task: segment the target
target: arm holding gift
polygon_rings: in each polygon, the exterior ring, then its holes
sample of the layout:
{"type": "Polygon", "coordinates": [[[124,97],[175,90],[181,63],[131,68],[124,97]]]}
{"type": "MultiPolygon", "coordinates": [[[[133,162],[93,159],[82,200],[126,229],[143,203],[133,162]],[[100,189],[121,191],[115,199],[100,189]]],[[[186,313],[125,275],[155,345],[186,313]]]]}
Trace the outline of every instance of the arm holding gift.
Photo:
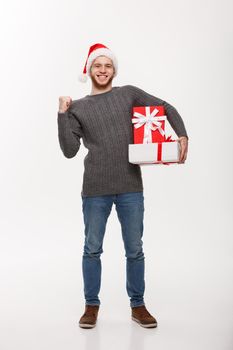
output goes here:
{"type": "Polygon", "coordinates": [[[184,136],[181,136],[178,140],[180,144],[181,149],[180,154],[179,163],[184,163],[187,157],[188,147],[188,137],[184,136]]]}

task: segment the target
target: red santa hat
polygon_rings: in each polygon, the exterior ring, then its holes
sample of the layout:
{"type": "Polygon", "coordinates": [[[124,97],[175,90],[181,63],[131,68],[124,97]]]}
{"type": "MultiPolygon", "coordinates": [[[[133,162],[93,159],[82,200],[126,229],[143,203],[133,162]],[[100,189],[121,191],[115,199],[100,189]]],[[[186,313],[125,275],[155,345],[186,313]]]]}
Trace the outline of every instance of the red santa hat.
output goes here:
{"type": "Polygon", "coordinates": [[[118,63],[115,55],[112,50],[111,50],[106,46],[102,44],[98,43],[96,43],[90,47],[86,61],[83,71],[83,73],[79,75],[79,81],[84,82],[86,82],[88,77],[86,76],[90,76],[90,69],[93,62],[98,56],[105,56],[111,59],[113,63],[115,69],[115,73],[114,76],[118,75],[117,74],[118,68],[118,63]]]}

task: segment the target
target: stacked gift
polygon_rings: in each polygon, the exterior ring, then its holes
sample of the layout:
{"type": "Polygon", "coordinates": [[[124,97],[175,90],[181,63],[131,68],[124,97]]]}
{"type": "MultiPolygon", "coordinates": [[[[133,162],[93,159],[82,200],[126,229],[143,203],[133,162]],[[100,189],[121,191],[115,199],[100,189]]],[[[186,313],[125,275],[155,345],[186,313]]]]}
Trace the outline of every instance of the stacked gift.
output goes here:
{"type": "Polygon", "coordinates": [[[139,107],[133,107],[133,115],[132,119],[133,127],[133,134],[134,144],[129,144],[129,162],[136,164],[163,164],[176,163],[179,161],[180,147],[178,140],[172,140],[171,136],[167,137],[166,134],[167,117],[164,113],[164,106],[141,106],[139,107]]]}

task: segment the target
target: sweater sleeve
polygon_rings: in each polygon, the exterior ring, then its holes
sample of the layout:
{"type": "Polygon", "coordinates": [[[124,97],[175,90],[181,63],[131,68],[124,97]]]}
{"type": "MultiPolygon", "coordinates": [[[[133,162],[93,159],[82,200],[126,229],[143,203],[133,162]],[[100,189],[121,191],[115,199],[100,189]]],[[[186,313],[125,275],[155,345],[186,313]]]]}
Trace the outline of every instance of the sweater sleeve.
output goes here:
{"type": "Polygon", "coordinates": [[[158,105],[163,105],[165,110],[165,113],[170,124],[178,136],[178,137],[185,136],[189,139],[184,123],[182,118],[176,109],[176,108],[167,102],[157,97],[152,95],[137,87],[132,85],[128,85],[128,88],[132,91],[134,104],[135,106],[158,105]]]}
{"type": "Polygon", "coordinates": [[[76,116],[73,111],[72,112],[69,108],[66,112],[62,113],[58,112],[57,118],[58,128],[58,135],[60,147],[65,157],[70,158],[74,157],[78,151],[80,147],[81,141],[80,143],[80,139],[83,135],[83,132],[82,127],[76,116]]]}

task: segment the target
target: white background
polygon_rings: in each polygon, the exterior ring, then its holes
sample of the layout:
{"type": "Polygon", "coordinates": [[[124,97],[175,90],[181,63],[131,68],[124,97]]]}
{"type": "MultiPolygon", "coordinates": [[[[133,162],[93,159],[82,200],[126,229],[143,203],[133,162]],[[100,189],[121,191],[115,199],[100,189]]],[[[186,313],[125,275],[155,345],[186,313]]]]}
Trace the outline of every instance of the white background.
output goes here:
{"type": "Polygon", "coordinates": [[[233,348],[232,330],[233,322],[233,278],[232,181],[232,2],[225,0],[218,1],[146,0],[142,2],[122,0],[94,1],[23,1],[6,1],[1,7],[0,22],[1,50],[1,125],[0,129],[1,151],[1,175],[0,308],[0,350],[22,349],[27,350],[67,349],[102,350],[106,348],[132,350],[150,349],[209,350],[229,350],[233,348]],[[113,82],[113,86],[132,84],[174,105],[182,116],[190,138],[188,158],[184,165],[142,167],[145,202],[144,241],[146,272],[146,286],[145,299],[148,310],[158,319],[158,329],[144,329],[131,320],[129,302],[125,286],[125,257],[120,227],[114,205],[107,224],[102,261],[101,307],[97,326],[92,330],[84,330],[78,327],[78,321],[84,310],[83,284],[81,269],[84,229],[81,207],[81,190],[83,171],[83,159],[87,151],[82,144],[77,156],[70,160],[64,157],[58,143],[57,122],[58,97],[65,94],[77,99],[89,94],[91,89],[90,79],[86,84],[78,82],[78,75],[82,72],[90,45],[98,42],[105,44],[117,54],[120,72],[113,82]]]}

